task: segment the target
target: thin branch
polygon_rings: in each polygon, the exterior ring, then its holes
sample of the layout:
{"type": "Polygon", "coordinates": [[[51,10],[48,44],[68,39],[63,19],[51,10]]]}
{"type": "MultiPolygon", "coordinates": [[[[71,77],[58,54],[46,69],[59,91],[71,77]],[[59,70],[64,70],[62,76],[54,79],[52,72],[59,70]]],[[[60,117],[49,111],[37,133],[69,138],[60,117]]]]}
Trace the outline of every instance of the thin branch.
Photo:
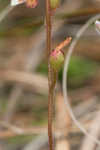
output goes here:
{"type": "Polygon", "coordinates": [[[52,113],[53,109],[52,111],[53,107],[53,96],[54,90],[55,89],[51,88],[52,76],[52,70],[49,62],[49,58],[51,50],[51,19],[50,4],[50,0],[46,0],[46,26],[47,40],[47,45],[48,59],[48,84],[49,88],[48,101],[48,132],[49,142],[49,146],[50,150],[53,150],[53,142],[52,127],[52,117],[53,111],[52,113]]]}

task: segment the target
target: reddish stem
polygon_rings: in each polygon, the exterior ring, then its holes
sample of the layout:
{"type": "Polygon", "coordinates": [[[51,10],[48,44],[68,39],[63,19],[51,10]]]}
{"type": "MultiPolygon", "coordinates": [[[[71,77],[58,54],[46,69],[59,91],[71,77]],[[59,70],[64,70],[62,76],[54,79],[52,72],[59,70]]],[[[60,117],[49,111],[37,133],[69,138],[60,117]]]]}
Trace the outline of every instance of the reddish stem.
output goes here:
{"type": "Polygon", "coordinates": [[[49,149],[52,150],[53,150],[53,142],[52,127],[52,119],[53,109],[52,111],[53,107],[53,102],[54,88],[52,88],[52,69],[49,62],[49,58],[51,50],[51,13],[50,4],[50,0],[46,0],[46,26],[47,40],[47,44],[48,58],[48,84],[49,88],[48,99],[48,130],[49,144],[49,149]]]}

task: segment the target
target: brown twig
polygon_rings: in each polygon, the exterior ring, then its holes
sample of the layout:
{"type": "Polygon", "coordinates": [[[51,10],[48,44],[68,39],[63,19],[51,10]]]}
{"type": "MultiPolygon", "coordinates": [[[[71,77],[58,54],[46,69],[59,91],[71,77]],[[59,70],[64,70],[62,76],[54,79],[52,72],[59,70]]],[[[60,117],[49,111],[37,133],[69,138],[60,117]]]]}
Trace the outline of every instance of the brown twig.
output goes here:
{"type": "Polygon", "coordinates": [[[46,26],[47,40],[47,44],[48,58],[48,84],[49,88],[48,101],[48,130],[49,144],[49,149],[52,150],[53,150],[53,142],[52,127],[52,112],[53,98],[53,93],[54,91],[52,87],[51,89],[52,76],[51,78],[52,74],[52,70],[49,62],[49,58],[51,50],[51,19],[50,4],[50,0],[46,0],[46,26]]]}

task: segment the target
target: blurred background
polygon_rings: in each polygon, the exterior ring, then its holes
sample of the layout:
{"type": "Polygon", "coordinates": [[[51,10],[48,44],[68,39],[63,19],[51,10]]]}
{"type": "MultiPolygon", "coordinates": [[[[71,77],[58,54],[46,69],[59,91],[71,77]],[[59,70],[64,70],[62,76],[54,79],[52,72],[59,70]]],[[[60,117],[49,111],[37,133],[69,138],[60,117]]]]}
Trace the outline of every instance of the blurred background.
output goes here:
{"type": "MultiPolygon", "coordinates": [[[[45,0],[39,0],[39,5],[34,9],[26,8],[26,4],[22,4],[15,7],[10,7],[10,0],[0,0],[0,150],[48,150],[47,124],[48,100],[47,61],[46,41],[45,20],[45,0]]],[[[68,90],[69,100],[71,103],[72,109],[76,117],[87,131],[99,140],[100,136],[100,118],[99,120],[100,112],[99,113],[100,105],[100,35],[96,31],[95,27],[92,23],[82,36],[75,47],[73,55],[70,61],[68,73],[68,90]]],[[[52,48],[53,48],[67,37],[71,35],[73,40],[77,32],[85,23],[90,18],[100,13],[100,0],[61,0],[61,6],[56,10],[55,14],[52,18],[53,29],[52,36],[52,48]]],[[[99,150],[99,146],[89,138],[83,135],[82,133],[75,125],[72,121],[64,103],[62,89],[62,78],[63,68],[61,68],[58,78],[54,105],[54,122],[53,126],[54,132],[55,150],[99,150]]],[[[64,50],[67,56],[68,47],[67,46],[64,50]]]]}

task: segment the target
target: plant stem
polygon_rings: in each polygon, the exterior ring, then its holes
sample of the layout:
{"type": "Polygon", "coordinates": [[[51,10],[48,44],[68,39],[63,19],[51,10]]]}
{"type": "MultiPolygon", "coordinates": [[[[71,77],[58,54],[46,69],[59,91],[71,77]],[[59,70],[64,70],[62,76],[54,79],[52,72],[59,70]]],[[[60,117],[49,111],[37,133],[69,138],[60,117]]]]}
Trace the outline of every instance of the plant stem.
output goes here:
{"type": "Polygon", "coordinates": [[[52,128],[52,123],[53,113],[53,109],[52,111],[53,107],[53,91],[54,93],[53,89],[50,88],[49,93],[50,93],[48,97],[48,130],[49,144],[49,149],[52,150],[53,150],[53,141],[52,128]]]}
{"type": "Polygon", "coordinates": [[[49,61],[49,57],[51,50],[51,14],[50,9],[51,11],[50,6],[50,0],[46,0],[46,26],[47,40],[47,47],[48,55],[48,59],[49,61]]]}
{"type": "Polygon", "coordinates": [[[49,58],[51,50],[51,15],[50,4],[50,0],[46,0],[46,26],[47,40],[47,44],[48,58],[48,84],[49,88],[48,99],[48,130],[49,144],[49,149],[52,150],[53,150],[53,142],[52,127],[52,121],[53,107],[53,102],[54,88],[52,88],[52,69],[49,62],[49,58]]]}

